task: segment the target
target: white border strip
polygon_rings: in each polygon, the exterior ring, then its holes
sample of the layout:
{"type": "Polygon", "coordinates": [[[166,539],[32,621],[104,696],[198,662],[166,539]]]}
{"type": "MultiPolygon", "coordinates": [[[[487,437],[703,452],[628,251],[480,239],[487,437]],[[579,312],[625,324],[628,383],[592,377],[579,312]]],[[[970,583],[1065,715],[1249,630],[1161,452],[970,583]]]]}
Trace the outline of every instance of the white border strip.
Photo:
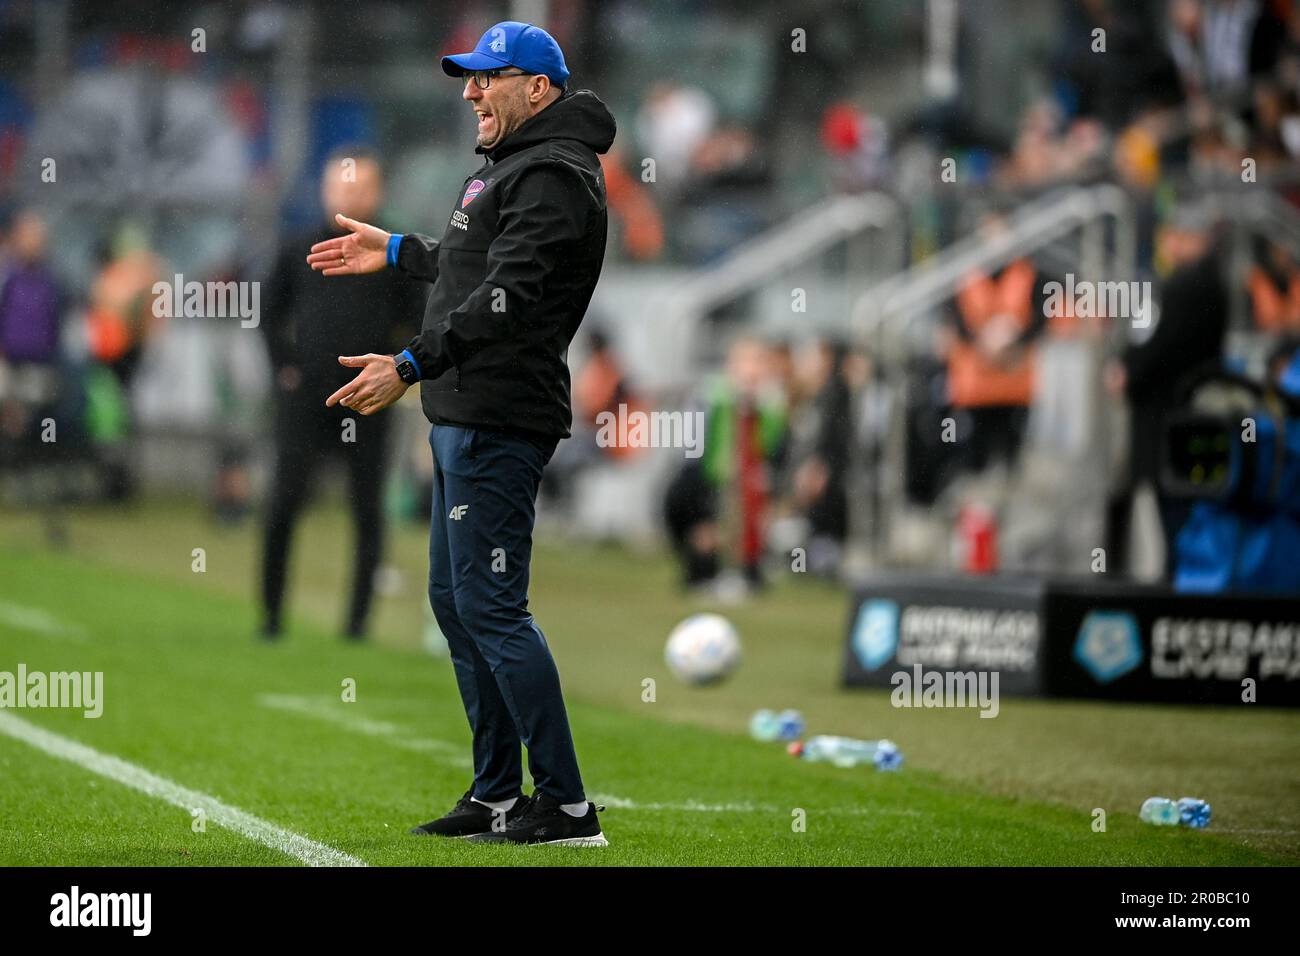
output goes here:
{"type": "Polygon", "coordinates": [[[73,763],[89,771],[186,810],[202,809],[209,821],[265,846],[284,853],[310,866],[367,866],[364,861],[338,850],[282,828],[237,808],[231,806],[208,794],[187,788],[135,765],[39,727],[10,713],[0,710],[0,733],[32,746],[50,755],[73,763]]]}
{"type": "Polygon", "coordinates": [[[433,759],[441,763],[462,768],[473,769],[473,759],[465,754],[466,748],[444,740],[403,736],[402,728],[395,724],[352,715],[326,699],[282,694],[260,694],[257,699],[260,705],[331,723],[353,733],[382,738],[392,745],[408,750],[430,754],[433,759]]]}
{"type": "Polygon", "coordinates": [[[87,640],[89,635],[82,628],[63,623],[43,609],[16,604],[8,601],[0,600],[0,623],[15,629],[39,634],[47,637],[64,638],[79,642],[87,640]]]}

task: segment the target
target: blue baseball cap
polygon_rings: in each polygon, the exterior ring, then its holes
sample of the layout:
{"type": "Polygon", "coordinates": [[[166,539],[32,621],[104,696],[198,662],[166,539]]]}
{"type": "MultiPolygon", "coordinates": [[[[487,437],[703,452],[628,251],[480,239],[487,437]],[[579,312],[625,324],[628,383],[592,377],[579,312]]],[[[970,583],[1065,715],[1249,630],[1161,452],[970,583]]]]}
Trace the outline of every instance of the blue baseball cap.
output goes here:
{"type": "Polygon", "coordinates": [[[473,52],[444,56],[441,61],[442,68],[448,76],[462,76],[469,72],[500,69],[512,66],[530,73],[547,76],[555,86],[566,86],[570,74],[559,45],[549,33],[535,25],[514,21],[503,21],[490,28],[480,39],[473,52]]]}

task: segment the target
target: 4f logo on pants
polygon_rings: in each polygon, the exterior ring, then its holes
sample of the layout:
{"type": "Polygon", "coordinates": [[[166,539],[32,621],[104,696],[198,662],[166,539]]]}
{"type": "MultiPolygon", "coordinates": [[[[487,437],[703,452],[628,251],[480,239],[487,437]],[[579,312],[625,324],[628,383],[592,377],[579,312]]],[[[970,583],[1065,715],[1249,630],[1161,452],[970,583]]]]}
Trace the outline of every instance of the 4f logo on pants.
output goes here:
{"type": "Polygon", "coordinates": [[[465,504],[453,506],[448,516],[452,520],[460,520],[468,510],[469,505],[465,504]]]}

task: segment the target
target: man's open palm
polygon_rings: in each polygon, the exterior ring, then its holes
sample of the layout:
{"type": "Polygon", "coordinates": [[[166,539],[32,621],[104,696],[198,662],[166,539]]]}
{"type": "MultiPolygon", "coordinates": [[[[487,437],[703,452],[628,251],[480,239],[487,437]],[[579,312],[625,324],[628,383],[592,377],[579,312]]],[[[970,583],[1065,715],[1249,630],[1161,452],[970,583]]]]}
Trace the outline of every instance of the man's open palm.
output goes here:
{"type": "Polygon", "coordinates": [[[322,272],[326,276],[367,274],[381,270],[387,266],[387,245],[391,234],[372,225],[359,222],[337,214],[335,218],[339,225],[350,230],[348,234],[318,242],[312,246],[307,261],[313,270],[322,272]]]}

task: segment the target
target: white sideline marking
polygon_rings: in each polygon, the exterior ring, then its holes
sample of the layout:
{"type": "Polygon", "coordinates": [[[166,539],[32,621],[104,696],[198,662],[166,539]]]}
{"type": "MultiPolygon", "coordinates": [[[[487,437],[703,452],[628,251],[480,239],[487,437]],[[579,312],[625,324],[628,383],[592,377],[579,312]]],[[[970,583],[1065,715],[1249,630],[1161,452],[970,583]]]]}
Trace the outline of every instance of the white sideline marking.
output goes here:
{"type": "Polygon", "coordinates": [[[402,736],[403,728],[386,721],[379,721],[342,712],[327,701],[295,695],[264,694],[258,696],[258,703],[266,707],[298,714],[328,722],[362,735],[381,738],[402,749],[433,754],[438,761],[453,766],[472,769],[473,759],[464,754],[464,748],[446,741],[402,736]]]}
{"type": "Polygon", "coordinates": [[[772,806],[747,802],[735,803],[708,804],[696,801],[676,802],[640,802],[610,794],[595,794],[588,797],[592,802],[600,803],[618,809],[624,809],[658,811],[671,810],[724,813],[777,812],[778,808],[772,806]]]}
{"type": "MultiPolygon", "coordinates": [[[[322,720],[359,734],[380,738],[393,745],[404,749],[437,753],[438,761],[456,766],[472,768],[472,759],[463,756],[463,748],[446,741],[419,739],[403,736],[404,728],[390,722],[349,715],[338,708],[330,699],[278,694],[261,694],[257,699],[262,706],[294,713],[322,720]]],[[[748,802],[711,804],[692,800],[681,802],[640,802],[610,794],[587,795],[590,801],[618,809],[649,811],[682,811],[716,813],[788,813],[790,808],[748,802]]],[[[916,816],[921,812],[911,809],[884,809],[862,806],[847,807],[808,808],[809,812],[851,815],[916,816]]]]}
{"type": "Polygon", "coordinates": [[[84,641],[89,636],[83,629],[61,622],[43,609],[16,604],[0,600],[0,624],[4,624],[19,630],[37,633],[47,637],[66,638],[76,641],[84,641]]]}
{"type": "MultiPolygon", "coordinates": [[[[791,808],[750,802],[709,804],[692,800],[683,802],[640,802],[607,794],[588,795],[589,800],[618,809],[657,811],[685,811],[719,813],[788,813],[791,808]]],[[[820,813],[850,815],[910,816],[920,816],[920,811],[909,809],[880,808],[867,806],[851,806],[847,807],[805,807],[809,814],[820,813]]]]}
{"type": "Polygon", "coordinates": [[[282,828],[237,808],[231,806],[208,794],[187,788],[126,761],[46,730],[4,711],[0,711],[0,733],[104,777],[188,811],[201,807],[210,821],[249,839],[293,857],[310,866],[367,866],[364,861],[338,850],[282,828]]]}

